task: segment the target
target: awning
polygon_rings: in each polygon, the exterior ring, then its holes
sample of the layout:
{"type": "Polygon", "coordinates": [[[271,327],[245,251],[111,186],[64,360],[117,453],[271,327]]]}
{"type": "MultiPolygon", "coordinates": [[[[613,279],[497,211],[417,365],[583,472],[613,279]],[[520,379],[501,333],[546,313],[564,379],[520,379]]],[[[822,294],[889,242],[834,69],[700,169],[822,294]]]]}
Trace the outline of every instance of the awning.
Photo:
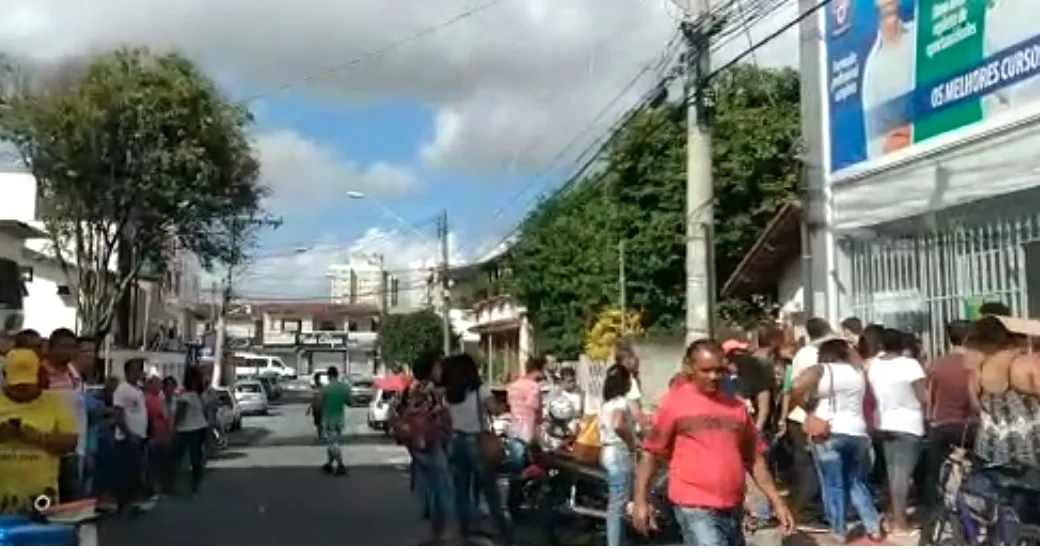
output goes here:
{"type": "Polygon", "coordinates": [[[793,200],[784,204],[765,228],[755,243],[738,265],[722,287],[721,295],[747,297],[753,295],[769,295],[773,293],[786,264],[801,255],[801,221],[803,208],[799,201],[793,200]]]}

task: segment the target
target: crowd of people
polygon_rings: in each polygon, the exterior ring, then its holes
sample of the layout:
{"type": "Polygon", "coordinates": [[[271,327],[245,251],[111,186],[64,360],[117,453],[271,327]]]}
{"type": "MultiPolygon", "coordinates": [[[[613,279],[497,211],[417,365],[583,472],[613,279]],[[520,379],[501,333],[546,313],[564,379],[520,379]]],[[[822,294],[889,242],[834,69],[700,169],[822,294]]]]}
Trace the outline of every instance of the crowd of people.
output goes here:
{"type": "Polygon", "coordinates": [[[162,495],[174,492],[185,455],[190,463],[190,491],[197,492],[202,480],[204,464],[203,450],[215,414],[204,373],[196,367],[186,368],[181,385],[176,378],[147,375],[145,359],[133,358],[126,361],[121,376],[104,379],[101,390],[88,390],[88,383],[98,379],[96,342],[62,327],[45,339],[33,330],[24,330],[5,343],[0,380],[0,514],[32,514],[42,507],[88,498],[97,499],[96,510],[103,512],[146,509],[162,495]]]}
{"type": "Polygon", "coordinates": [[[685,543],[693,545],[744,545],[744,531],[772,524],[787,532],[796,528],[830,535],[836,545],[850,540],[849,510],[855,511],[866,537],[878,542],[888,536],[908,536],[941,505],[939,470],[956,448],[967,448],[984,461],[1037,467],[1040,463],[1040,371],[1027,339],[1009,329],[999,315],[1010,314],[1005,306],[987,303],[979,320],[951,322],[947,327],[948,349],[932,358],[922,356],[920,341],[906,332],[848,317],[836,331],[822,318],[809,319],[804,339],[796,345],[777,327],[763,327],[750,342],[699,340],[687,347],[682,366],[651,415],[643,411],[638,358],[630,346],[619,345],[603,381],[601,406],[591,421],[583,421],[585,402],[572,370],[555,367],[552,357],[530,358],[523,375],[509,384],[505,408],[491,393],[471,356],[442,357],[432,352],[413,365],[414,380],[402,399],[394,426],[395,437],[411,451],[418,489],[436,544],[453,539],[452,525],[463,539],[474,533],[476,501],[484,499],[502,541],[514,539],[495,477],[495,465],[503,461],[511,471],[522,467],[534,451],[570,451],[576,456],[594,446],[594,458],[605,470],[609,494],[606,527],[608,545],[626,545],[626,522],[646,533],[654,528],[648,493],[659,468],[668,467],[668,491],[685,543]],[[509,420],[505,441],[497,447],[488,418],[505,411],[509,420]],[[776,484],[786,485],[790,496],[782,498],[776,484]]]}

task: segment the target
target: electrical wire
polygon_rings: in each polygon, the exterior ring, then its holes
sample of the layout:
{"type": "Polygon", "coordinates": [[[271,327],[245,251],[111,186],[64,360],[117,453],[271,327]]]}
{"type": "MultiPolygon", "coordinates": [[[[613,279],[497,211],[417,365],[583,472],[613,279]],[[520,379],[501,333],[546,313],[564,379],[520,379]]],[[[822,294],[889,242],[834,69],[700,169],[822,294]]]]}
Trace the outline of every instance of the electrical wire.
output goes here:
{"type": "MultiPolygon", "coordinates": [[[[565,158],[572,149],[583,141],[587,133],[597,126],[608,113],[652,70],[659,81],[662,76],[661,71],[669,68],[677,53],[674,49],[682,35],[676,32],[665,46],[663,52],[655,55],[655,59],[641,68],[594,116],[588,123],[551,158],[546,167],[533,177],[531,181],[515,194],[504,204],[495,210],[488,221],[498,219],[511,206],[518,202],[521,198],[551,173],[554,166],[565,158]]],[[[659,83],[637,102],[637,107],[641,107],[650,99],[657,96],[663,84],[659,83]]],[[[597,139],[576,157],[575,164],[580,164],[591,149],[597,148],[601,139],[597,139]]],[[[491,249],[498,248],[516,232],[515,227],[491,249]]],[[[628,114],[639,109],[631,108],[621,117],[626,118],[628,114]]],[[[619,125],[615,122],[611,127],[615,129],[619,125]]]]}
{"type": "Polygon", "coordinates": [[[282,93],[301,84],[306,84],[332,75],[371,59],[379,58],[395,51],[411,43],[435,34],[505,2],[507,0],[489,0],[465,10],[436,24],[421,29],[414,33],[407,36],[393,41],[381,47],[363,53],[343,63],[306,76],[301,79],[281,85],[274,89],[248,97],[240,102],[249,103],[264,98],[282,93]]]}
{"type": "Polygon", "coordinates": [[[825,7],[830,4],[832,0],[819,0],[815,5],[802,12],[796,17],[762,39],[756,42],[747,49],[742,52],[721,67],[713,71],[707,78],[709,80],[739,63],[744,59],[756,51],[803,21],[825,7]]]}

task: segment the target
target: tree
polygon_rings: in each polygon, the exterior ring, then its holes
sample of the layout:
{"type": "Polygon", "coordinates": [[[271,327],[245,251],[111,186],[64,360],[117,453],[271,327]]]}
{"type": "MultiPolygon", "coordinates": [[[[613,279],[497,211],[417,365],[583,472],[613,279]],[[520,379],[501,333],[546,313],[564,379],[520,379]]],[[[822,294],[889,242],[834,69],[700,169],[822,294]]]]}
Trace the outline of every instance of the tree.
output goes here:
{"type": "Polygon", "coordinates": [[[194,63],[176,54],[153,54],[141,49],[124,49],[92,58],[81,67],[64,67],[60,78],[51,78],[48,84],[9,94],[0,113],[0,138],[13,143],[36,179],[43,221],[52,241],[52,250],[75,289],[84,332],[102,335],[111,329],[116,306],[145,267],[161,272],[167,260],[179,249],[193,253],[204,266],[240,263],[257,227],[272,222],[260,205],[269,190],[258,182],[259,166],[246,131],[253,118],[246,107],[231,102],[194,63]]]}
{"type": "MultiPolygon", "coordinates": [[[[679,332],[684,325],[685,251],[685,119],[682,105],[666,105],[639,111],[610,138],[597,168],[570,181],[563,190],[546,197],[522,222],[512,254],[513,286],[532,316],[539,345],[563,355],[575,355],[583,350],[583,336],[603,309],[618,306],[618,243],[625,240],[626,293],[628,305],[640,312],[648,334],[679,332]]],[[[799,191],[800,159],[799,89],[797,72],[789,70],[766,70],[739,65],[721,75],[714,83],[717,102],[713,125],[713,169],[715,181],[715,255],[716,279],[724,280],[751,246],[782,202],[799,191]]]]}
{"type": "Polygon", "coordinates": [[[618,308],[611,308],[601,312],[587,332],[584,353],[593,360],[606,360],[611,356],[617,343],[624,337],[638,337],[644,334],[641,321],[641,314],[636,311],[629,310],[624,313],[618,308]]]}
{"type": "MultiPolygon", "coordinates": [[[[443,318],[431,309],[423,309],[412,313],[388,315],[381,321],[377,335],[376,344],[384,364],[393,365],[410,365],[425,352],[441,350],[443,343],[443,318]]],[[[453,344],[458,341],[452,333],[453,344]]]]}

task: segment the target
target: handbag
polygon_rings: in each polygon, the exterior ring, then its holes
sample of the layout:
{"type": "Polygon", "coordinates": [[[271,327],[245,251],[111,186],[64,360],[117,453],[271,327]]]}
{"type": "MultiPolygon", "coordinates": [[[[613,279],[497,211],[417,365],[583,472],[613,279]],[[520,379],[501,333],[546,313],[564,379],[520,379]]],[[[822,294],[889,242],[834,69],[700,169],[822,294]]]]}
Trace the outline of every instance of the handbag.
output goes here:
{"type": "MultiPolygon", "coordinates": [[[[803,430],[809,439],[815,441],[827,440],[831,433],[831,427],[830,422],[819,417],[813,414],[808,414],[803,424],[803,430]]],[[[829,389],[830,393],[828,397],[832,411],[836,408],[835,404],[834,383],[834,375],[833,371],[829,365],[823,364],[823,368],[830,378],[829,389]]],[[[816,407],[818,408],[819,402],[816,407]]]]}
{"type": "Polygon", "coordinates": [[[572,457],[578,462],[586,464],[594,464],[599,462],[601,448],[602,448],[598,417],[594,416],[589,416],[584,419],[580,429],[571,450],[572,457]]]}
{"type": "Polygon", "coordinates": [[[481,456],[489,471],[493,471],[499,468],[505,461],[506,456],[504,446],[501,439],[494,433],[490,429],[487,425],[488,416],[485,412],[479,390],[477,390],[475,395],[478,418],[481,427],[478,436],[478,442],[481,456]]]}

